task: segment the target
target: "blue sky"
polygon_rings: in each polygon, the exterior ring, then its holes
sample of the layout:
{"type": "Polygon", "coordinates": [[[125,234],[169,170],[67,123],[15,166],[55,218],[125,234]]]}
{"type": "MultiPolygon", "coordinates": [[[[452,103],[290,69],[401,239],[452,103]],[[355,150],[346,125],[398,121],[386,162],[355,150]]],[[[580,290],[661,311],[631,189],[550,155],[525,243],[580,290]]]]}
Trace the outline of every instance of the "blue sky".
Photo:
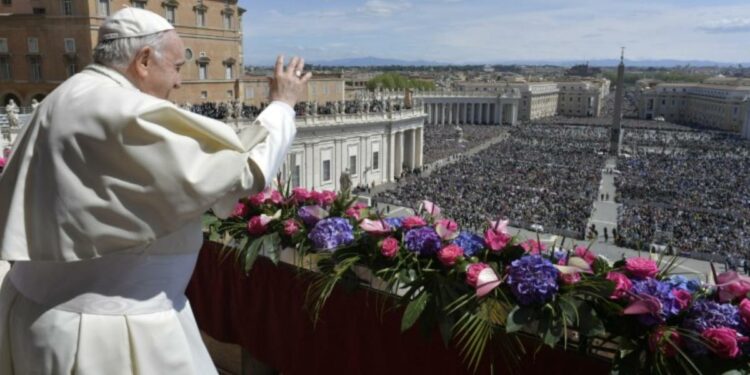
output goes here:
{"type": "Polygon", "coordinates": [[[750,62],[750,1],[744,0],[494,0],[239,0],[240,5],[247,10],[243,18],[245,63],[250,64],[269,64],[277,54],[300,55],[310,61],[369,56],[410,60],[420,59],[450,63],[464,63],[526,59],[553,59],[588,60],[619,57],[619,46],[627,46],[626,54],[629,59],[701,59],[725,62],[750,62]]]}

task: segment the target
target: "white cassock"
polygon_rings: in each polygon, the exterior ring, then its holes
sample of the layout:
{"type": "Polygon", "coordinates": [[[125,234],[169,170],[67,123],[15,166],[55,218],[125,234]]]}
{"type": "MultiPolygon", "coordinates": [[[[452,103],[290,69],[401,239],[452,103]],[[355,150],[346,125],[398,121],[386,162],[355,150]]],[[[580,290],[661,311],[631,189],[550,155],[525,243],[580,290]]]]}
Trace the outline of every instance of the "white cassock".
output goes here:
{"type": "MultiPolygon", "coordinates": [[[[274,178],[295,135],[294,112],[286,103],[274,102],[260,115],[257,122],[238,134],[224,124],[180,109],[168,102],[142,93],[117,72],[94,64],[62,84],[43,101],[19,138],[0,180],[0,259],[15,261],[0,289],[0,374],[212,374],[217,373],[202,342],[190,306],[184,294],[202,243],[200,215],[211,207],[220,215],[228,215],[239,197],[259,191],[274,178]]],[[[8,263],[0,261],[0,275],[6,267],[8,263]]]]}

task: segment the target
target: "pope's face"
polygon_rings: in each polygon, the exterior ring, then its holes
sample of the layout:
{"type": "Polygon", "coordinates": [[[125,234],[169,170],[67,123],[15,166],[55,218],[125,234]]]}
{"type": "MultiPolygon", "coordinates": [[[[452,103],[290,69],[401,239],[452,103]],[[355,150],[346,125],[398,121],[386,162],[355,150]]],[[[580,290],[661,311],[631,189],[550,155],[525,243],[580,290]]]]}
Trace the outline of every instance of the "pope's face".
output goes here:
{"type": "Polygon", "coordinates": [[[152,56],[148,70],[148,76],[143,82],[141,89],[144,92],[162,99],[167,99],[172,89],[177,89],[181,86],[180,69],[185,64],[184,53],[184,45],[176,32],[168,32],[161,48],[158,54],[152,56]]]}

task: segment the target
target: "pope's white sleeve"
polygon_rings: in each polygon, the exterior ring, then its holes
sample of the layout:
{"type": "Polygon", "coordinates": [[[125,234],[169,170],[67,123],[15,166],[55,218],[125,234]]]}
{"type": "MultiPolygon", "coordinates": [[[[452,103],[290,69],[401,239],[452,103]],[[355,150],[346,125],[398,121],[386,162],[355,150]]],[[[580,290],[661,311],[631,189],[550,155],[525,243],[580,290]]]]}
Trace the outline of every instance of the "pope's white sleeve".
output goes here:
{"type": "MultiPolygon", "coordinates": [[[[248,163],[254,179],[252,192],[257,192],[270,185],[282,164],[296,133],[293,108],[284,102],[274,101],[260,114],[254,123],[240,131],[239,135],[240,141],[245,149],[249,150],[248,163]]],[[[216,203],[212,208],[215,214],[220,217],[227,217],[231,212],[238,199],[242,197],[242,193],[238,194],[228,194],[216,203]]]]}

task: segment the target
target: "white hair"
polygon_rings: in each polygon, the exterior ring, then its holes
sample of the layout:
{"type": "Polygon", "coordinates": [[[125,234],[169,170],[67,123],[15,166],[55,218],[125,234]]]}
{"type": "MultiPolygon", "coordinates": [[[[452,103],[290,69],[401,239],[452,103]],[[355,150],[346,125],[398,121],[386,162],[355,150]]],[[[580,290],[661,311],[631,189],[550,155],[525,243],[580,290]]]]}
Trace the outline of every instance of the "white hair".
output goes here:
{"type": "Polygon", "coordinates": [[[93,62],[113,68],[126,69],[130,64],[140,50],[146,47],[151,47],[157,58],[161,57],[160,51],[164,45],[167,33],[173,30],[164,31],[140,37],[134,37],[100,41],[94,49],[93,54],[93,62]]]}

